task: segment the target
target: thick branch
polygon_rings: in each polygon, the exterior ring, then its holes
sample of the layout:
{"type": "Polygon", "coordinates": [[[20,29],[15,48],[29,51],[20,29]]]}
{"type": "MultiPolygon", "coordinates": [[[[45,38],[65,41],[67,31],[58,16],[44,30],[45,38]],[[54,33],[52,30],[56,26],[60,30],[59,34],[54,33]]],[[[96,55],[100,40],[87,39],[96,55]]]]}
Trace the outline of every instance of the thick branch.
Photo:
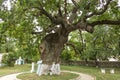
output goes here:
{"type": "Polygon", "coordinates": [[[82,33],[82,32],[79,28],[79,32],[81,41],[81,45],[82,49],[81,47],[81,52],[84,50],[85,46],[84,45],[84,41],[82,33]]]}
{"type": "Polygon", "coordinates": [[[106,4],[103,9],[104,10],[102,10],[98,12],[95,11],[89,15],[88,15],[85,17],[86,19],[95,15],[100,15],[104,13],[108,8],[108,6],[112,0],[108,0],[106,4]]]}
{"type": "Polygon", "coordinates": [[[65,0],[64,3],[64,5],[65,17],[67,16],[67,0],[65,0]]]}
{"type": "Polygon", "coordinates": [[[74,0],[71,0],[75,7],[73,8],[72,13],[69,19],[69,23],[72,23],[73,21],[77,16],[78,5],[77,4],[74,0]]]}
{"type": "Polygon", "coordinates": [[[76,0],[71,0],[73,4],[77,7],[78,6],[76,2],[74,1],[76,0]]]}
{"type": "Polygon", "coordinates": [[[88,23],[88,25],[93,26],[93,27],[97,25],[107,24],[110,25],[120,25],[120,20],[115,20],[117,21],[113,20],[102,20],[100,21],[95,21],[91,23],[88,23]]]}
{"type": "Polygon", "coordinates": [[[32,8],[40,10],[40,13],[37,15],[41,15],[42,14],[49,18],[51,21],[53,23],[59,25],[57,24],[61,24],[62,20],[63,19],[58,19],[58,17],[55,17],[54,15],[54,17],[44,9],[42,8],[44,7],[39,6],[41,7],[32,7],[32,8]]]}
{"type": "Polygon", "coordinates": [[[62,15],[63,17],[61,8],[60,4],[57,5],[58,9],[58,15],[62,17],[62,15]]]}
{"type": "Polygon", "coordinates": [[[71,26],[67,28],[68,32],[71,32],[78,29],[85,29],[87,25],[85,25],[87,24],[81,21],[78,23],[76,23],[72,25],[69,25],[71,26]]]}
{"type": "Polygon", "coordinates": [[[87,23],[81,22],[77,23],[73,25],[72,25],[68,28],[67,29],[69,33],[75,30],[79,29],[86,30],[88,32],[93,33],[94,30],[94,26],[99,25],[105,25],[103,24],[112,25],[120,25],[120,20],[115,20],[117,21],[113,20],[103,20],[99,21],[95,21],[90,23],[85,24],[87,23]]]}
{"type": "Polygon", "coordinates": [[[74,7],[71,15],[69,19],[69,23],[72,23],[73,21],[77,16],[77,10],[79,10],[75,7],[74,7]]]}
{"type": "Polygon", "coordinates": [[[31,32],[31,34],[40,34],[44,32],[42,32],[31,32]]]}
{"type": "Polygon", "coordinates": [[[52,22],[56,24],[60,24],[61,22],[61,20],[59,20],[54,17],[50,14],[44,9],[43,8],[39,10],[42,10],[40,12],[49,18],[51,21],[52,22]]]}
{"type": "MultiPolygon", "coordinates": [[[[39,15],[43,14],[49,18],[52,22],[56,23],[55,20],[56,22],[55,18],[44,9],[43,8],[42,6],[38,7],[30,7],[33,9],[37,9],[41,11],[36,15],[41,16],[39,15]]],[[[26,11],[28,9],[23,9],[26,11]]]]}
{"type": "Polygon", "coordinates": [[[74,49],[75,53],[79,54],[78,53],[80,52],[76,49],[75,45],[74,45],[71,43],[66,43],[66,45],[70,46],[74,49]]]}

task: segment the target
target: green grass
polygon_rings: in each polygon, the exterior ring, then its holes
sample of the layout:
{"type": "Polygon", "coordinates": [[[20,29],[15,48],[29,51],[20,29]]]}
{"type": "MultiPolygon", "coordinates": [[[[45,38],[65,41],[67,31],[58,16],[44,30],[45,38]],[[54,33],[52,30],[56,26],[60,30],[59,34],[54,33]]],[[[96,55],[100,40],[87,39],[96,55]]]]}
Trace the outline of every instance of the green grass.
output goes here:
{"type": "Polygon", "coordinates": [[[17,65],[13,67],[9,67],[5,66],[6,67],[0,67],[0,76],[3,76],[9,74],[21,72],[25,71],[29,71],[31,67],[31,65],[29,64],[25,64],[27,65],[17,65]]]}
{"type": "Polygon", "coordinates": [[[100,68],[91,67],[87,67],[75,66],[60,66],[63,68],[61,69],[73,71],[80,72],[92,75],[92,76],[96,76],[96,80],[120,80],[120,69],[115,69],[115,74],[110,74],[107,70],[107,72],[108,73],[104,74],[100,72],[100,68]]]}
{"type": "Polygon", "coordinates": [[[16,77],[21,79],[24,80],[68,80],[73,79],[77,77],[78,77],[78,75],[70,73],[62,73],[59,75],[55,75],[49,76],[51,75],[46,75],[38,76],[37,74],[33,73],[30,73],[26,74],[22,74],[16,77]]]}
{"type": "MultiPolygon", "coordinates": [[[[63,70],[67,70],[79,72],[92,75],[92,76],[96,76],[96,80],[120,80],[120,68],[116,69],[115,70],[115,74],[110,74],[107,70],[107,73],[106,74],[102,74],[100,71],[100,68],[91,67],[77,66],[66,66],[62,65],[61,68],[63,70]]],[[[27,65],[23,65],[12,67],[0,67],[0,76],[1,76],[14,73],[26,71],[30,71],[31,67],[31,64],[27,65]]],[[[31,76],[30,77],[32,76],[33,78],[30,78],[33,80],[37,80],[37,79],[32,79],[35,78],[39,78],[38,79],[40,78],[35,74],[24,74],[24,76],[23,74],[24,78],[31,76]]],[[[63,77],[63,75],[66,79],[68,77],[69,78],[72,76],[66,76],[66,74],[64,75],[63,74],[59,77],[60,76],[53,76],[52,77],[56,77],[57,78],[57,77],[61,79],[60,80],[62,80],[61,77],[63,77]]],[[[50,79],[41,79],[39,80],[50,80],[50,79]]],[[[52,79],[53,80],[59,80],[60,79],[52,79]]],[[[48,77],[46,78],[48,78],[52,76],[47,76],[48,77]]],[[[67,75],[71,75],[72,74],[67,74],[67,75]]],[[[41,76],[43,77],[47,77],[46,76],[41,76]]],[[[22,80],[26,80],[28,79],[24,79],[22,80]]],[[[20,76],[22,77],[21,74],[20,76]]]]}

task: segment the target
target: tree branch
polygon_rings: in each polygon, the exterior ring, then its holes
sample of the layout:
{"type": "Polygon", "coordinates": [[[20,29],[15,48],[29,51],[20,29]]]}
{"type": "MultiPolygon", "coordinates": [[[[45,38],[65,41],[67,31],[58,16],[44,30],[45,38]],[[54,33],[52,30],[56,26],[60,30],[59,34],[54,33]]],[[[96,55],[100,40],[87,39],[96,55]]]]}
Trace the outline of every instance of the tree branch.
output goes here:
{"type": "Polygon", "coordinates": [[[74,6],[78,7],[77,2],[76,4],[75,0],[71,0],[74,5],[74,6]]]}
{"type": "Polygon", "coordinates": [[[75,53],[79,54],[79,52],[76,48],[74,44],[70,43],[66,43],[66,45],[70,46],[74,49],[75,53]]]}
{"type": "Polygon", "coordinates": [[[52,23],[57,24],[55,25],[61,24],[62,20],[60,19],[57,18],[59,17],[55,17],[54,15],[54,17],[50,14],[44,9],[42,8],[44,7],[31,7],[39,10],[40,10],[40,16],[42,14],[49,18],[50,19],[52,23]]]}
{"type": "Polygon", "coordinates": [[[42,32],[31,32],[31,34],[42,34],[44,32],[40,31],[42,32]]]}
{"type": "Polygon", "coordinates": [[[107,24],[110,25],[120,25],[120,20],[115,20],[117,21],[113,20],[103,20],[99,21],[95,21],[91,23],[89,23],[87,24],[93,27],[97,25],[107,24]]]}
{"type": "Polygon", "coordinates": [[[58,15],[62,17],[62,15],[63,17],[61,8],[60,4],[57,5],[58,9],[58,15]]]}
{"type": "MultiPolygon", "coordinates": [[[[40,7],[34,7],[36,6],[30,8],[32,9],[36,9],[40,10],[39,14],[37,14],[38,16],[42,14],[43,14],[48,17],[51,21],[56,23],[55,20],[55,18],[44,9],[43,8],[41,4],[40,7]]],[[[29,9],[24,9],[24,11],[25,11],[29,9]]]]}
{"type": "Polygon", "coordinates": [[[50,14],[44,9],[43,8],[39,10],[42,10],[40,12],[46,16],[53,22],[55,23],[55,21],[54,17],[50,14]]]}
{"type": "Polygon", "coordinates": [[[67,28],[68,32],[68,33],[78,29],[83,29],[84,30],[86,28],[87,24],[82,21],[80,21],[74,24],[70,25],[71,26],[67,28]]]}
{"type": "Polygon", "coordinates": [[[65,14],[64,15],[66,19],[67,16],[67,0],[65,0],[64,3],[64,8],[65,14]]]}
{"type": "Polygon", "coordinates": [[[108,8],[108,6],[112,0],[108,0],[106,4],[105,6],[104,4],[104,7],[102,11],[97,12],[95,11],[89,15],[88,15],[85,17],[86,19],[91,17],[95,15],[100,15],[104,13],[108,8]]]}
{"type": "Polygon", "coordinates": [[[78,9],[75,7],[74,7],[72,11],[72,13],[69,19],[69,23],[72,23],[75,18],[77,17],[77,13],[76,13],[78,9]]]}
{"type": "Polygon", "coordinates": [[[71,0],[75,7],[73,8],[72,13],[69,19],[69,23],[72,23],[73,21],[77,16],[78,5],[77,4],[74,0],[71,0]]]}
{"type": "Polygon", "coordinates": [[[99,25],[105,25],[103,24],[112,25],[120,25],[120,20],[102,20],[100,21],[96,21],[89,23],[85,24],[84,22],[80,22],[73,25],[72,25],[67,29],[69,33],[75,30],[79,29],[86,30],[88,32],[93,33],[94,29],[94,26],[99,25]]]}

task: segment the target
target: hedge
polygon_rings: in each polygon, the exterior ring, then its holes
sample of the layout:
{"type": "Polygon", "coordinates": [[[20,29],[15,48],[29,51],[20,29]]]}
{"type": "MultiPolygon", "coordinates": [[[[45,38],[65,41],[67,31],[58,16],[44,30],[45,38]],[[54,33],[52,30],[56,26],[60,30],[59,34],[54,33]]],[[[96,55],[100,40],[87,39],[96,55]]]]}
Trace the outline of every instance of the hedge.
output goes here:
{"type": "Polygon", "coordinates": [[[62,64],[70,65],[74,65],[85,66],[94,67],[98,67],[105,68],[103,67],[112,68],[120,68],[120,61],[115,62],[103,61],[63,61],[62,64]]]}

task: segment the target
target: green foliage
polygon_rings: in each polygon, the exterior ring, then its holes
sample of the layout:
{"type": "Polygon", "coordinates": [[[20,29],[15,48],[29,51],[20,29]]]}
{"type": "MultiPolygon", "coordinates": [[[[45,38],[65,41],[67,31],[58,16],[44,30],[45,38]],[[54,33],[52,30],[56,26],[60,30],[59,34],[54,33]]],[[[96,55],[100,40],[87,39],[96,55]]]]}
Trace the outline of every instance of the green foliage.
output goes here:
{"type": "Polygon", "coordinates": [[[86,48],[84,54],[82,54],[84,58],[86,58],[94,60],[98,58],[102,60],[106,59],[111,56],[113,56],[118,57],[119,53],[119,48],[118,50],[119,46],[119,40],[120,40],[119,38],[120,28],[118,28],[116,27],[119,27],[120,26],[116,26],[115,28],[113,26],[113,28],[108,26],[104,27],[106,26],[102,27],[99,26],[95,28],[95,32],[90,36],[89,34],[85,33],[85,37],[84,37],[86,40],[86,48]],[[116,31],[116,28],[118,29],[116,31]]]}
{"type": "Polygon", "coordinates": [[[14,65],[15,59],[15,55],[12,53],[7,53],[9,54],[4,54],[2,58],[2,63],[3,63],[8,66],[13,67],[14,65]]]}
{"type": "MultiPolygon", "coordinates": [[[[30,61],[37,61],[40,56],[38,49],[38,47],[40,43],[41,38],[42,38],[47,34],[45,31],[50,28],[54,28],[49,25],[53,24],[48,17],[40,13],[42,12],[38,9],[38,8],[42,8],[39,6],[43,6],[43,7],[51,16],[55,18],[57,16],[59,7],[61,7],[61,12],[63,17],[65,13],[65,4],[64,0],[18,0],[13,4],[11,6],[11,10],[7,10],[7,9],[2,10],[0,9],[0,18],[5,22],[0,23],[0,52],[14,52],[16,57],[23,56],[21,57],[30,61]],[[41,34],[36,35],[30,34],[36,30],[36,26],[42,30],[44,32],[41,34]],[[36,20],[38,22],[37,24],[33,23],[36,20]],[[34,7],[38,7],[36,8],[32,8],[34,7]]],[[[77,51],[77,54],[72,47],[68,47],[71,49],[69,50],[64,50],[61,56],[63,60],[69,60],[73,59],[77,56],[78,59],[82,58],[83,59],[91,59],[95,60],[97,58],[104,59],[109,56],[114,55],[115,56],[120,55],[120,30],[120,26],[115,26],[115,27],[103,25],[102,25],[95,27],[95,32],[92,34],[86,33],[84,30],[81,34],[79,33],[81,32],[77,31],[70,33],[71,39],[68,41],[73,44],[74,44],[77,51]]],[[[77,14],[79,15],[73,22],[75,22],[81,19],[88,14],[92,13],[93,12],[98,12],[102,9],[98,10],[97,8],[99,1],[97,0],[78,0],[77,4],[78,8],[78,10],[77,14]],[[81,11],[82,13],[80,16],[81,11]]],[[[116,6],[117,4],[117,0],[113,0],[115,1],[111,1],[110,5],[107,7],[109,7],[106,12],[105,11],[103,15],[93,16],[87,20],[86,21],[90,22],[98,20],[104,20],[108,19],[112,20],[114,19],[116,20],[120,18],[120,9],[116,6]]],[[[75,6],[71,4],[67,3],[67,15],[65,16],[68,16],[72,14],[72,10],[75,6]]],[[[0,8],[4,0],[0,0],[0,8]]],[[[11,2],[12,4],[12,0],[10,0],[11,2]]]]}
{"type": "Polygon", "coordinates": [[[74,55],[67,50],[64,50],[61,55],[61,59],[64,61],[68,61],[72,59],[74,57],[71,55],[74,55]]]}
{"type": "Polygon", "coordinates": [[[75,57],[83,60],[87,59],[88,60],[96,60],[98,59],[103,60],[107,60],[108,58],[109,57],[114,56],[118,58],[119,58],[120,50],[119,51],[120,45],[119,47],[120,43],[119,44],[120,38],[119,39],[120,34],[120,30],[119,26],[114,27],[108,26],[99,26],[95,27],[95,30],[93,34],[90,34],[83,31],[82,34],[78,34],[80,33],[78,31],[74,32],[71,33],[70,36],[71,37],[69,41],[70,43],[74,44],[75,47],[78,52],[79,53],[75,53],[73,48],[72,47],[68,48],[70,49],[69,51],[67,50],[64,51],[64,55],[65,55],[65,51],[67,55],[66,56],[66,57],[71,58],[72,58],[72,60],[76,58],[75,57]],[[73,57],[70,56],[70,53],[68,57],[68,53],[67,52],[71,53],[72,56],[73,54],[73,57]],[[84,41],[83,43],[81,42],[84,41]]]}

